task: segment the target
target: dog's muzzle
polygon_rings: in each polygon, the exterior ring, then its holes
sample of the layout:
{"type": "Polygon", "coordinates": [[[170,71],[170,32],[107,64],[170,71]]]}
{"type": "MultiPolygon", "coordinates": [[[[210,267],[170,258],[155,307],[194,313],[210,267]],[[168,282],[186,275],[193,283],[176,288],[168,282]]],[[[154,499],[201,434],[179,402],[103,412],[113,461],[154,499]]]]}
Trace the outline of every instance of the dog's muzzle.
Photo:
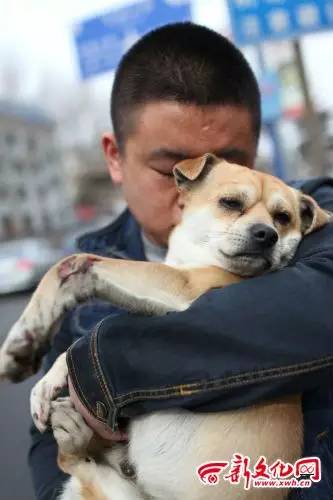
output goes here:
{"type": "Polygon", "coordinates": [[[277,232],[270,226],[263,224],[255,224],[249,228],[246,243],[242,249],[235,253],[234,257],[238,257],[250,259],[257,259],[265,261],[267,270],[271,266],[272,256],[274,249],[279,237],[277,232]]]}
{"type": "Polygon", "coordinates": [[[273,257],[276,244],[279,238],[278,234],[275,229],[265,224],[261,224],[257,223],[249,227],[247,231],[247,235],[234,253],[227,253],[221,250],[220,249],[221,254],[228,259],[228,269],[242,275],[255,275],[263,272],[268,271],[272,268],[274,259],[273,257]]]}

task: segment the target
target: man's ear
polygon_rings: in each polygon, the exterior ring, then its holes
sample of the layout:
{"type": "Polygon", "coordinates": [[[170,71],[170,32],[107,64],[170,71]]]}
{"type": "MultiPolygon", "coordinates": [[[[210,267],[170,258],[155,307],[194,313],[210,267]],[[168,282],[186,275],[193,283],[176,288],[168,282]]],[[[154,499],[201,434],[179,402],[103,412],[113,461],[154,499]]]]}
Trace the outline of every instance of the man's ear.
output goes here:
{"type": "Polygon", "coordinates": [[[333,220],[333,215],[332,213],[321,208],[313,198],[304,194],[300,194],[300,207],[301,229],[302,234],[306,235],[310,233],[319,229],[329,222],[333,220]]]}
{"type": "Polygon", "coordinates": [[[123,179],[123,173],[121,165],[119,149],[117,143],[113,134],[109,132],[103,134],[102,137],[101,143],[108,170],[114,184],[121,184],[123,179]]]}
{"type": "Polygon", "coordinates": [[[175,165],[173,172],[178,189],[188,189],[192,185],[194,181],[202,180],[210,171],[213,166],[220,161],[216,156],[210,153],[208,153],[198,158],[192,159],[186,159],[175,165]]]}

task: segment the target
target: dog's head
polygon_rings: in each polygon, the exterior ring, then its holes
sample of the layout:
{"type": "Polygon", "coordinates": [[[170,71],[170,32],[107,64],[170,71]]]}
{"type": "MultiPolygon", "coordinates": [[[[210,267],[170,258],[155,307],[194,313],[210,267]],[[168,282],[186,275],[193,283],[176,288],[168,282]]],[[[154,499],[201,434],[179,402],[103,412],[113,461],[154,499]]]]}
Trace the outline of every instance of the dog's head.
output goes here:
{"type": "Polygon", "coordinates": [[[210,153],[199,158],[182,161],[174,167],[174,173],[184,210],[181,224],[182,240],[190,243],[188,249],[184,248],[185,253],[191,247],[198,255],[203,264],[211,264],[218,265],[229,271],[242,276],[251,276],[278,269],[286,265],[292,258],[302,237],[320,228],[329,221],[331,214],[321,209],[312,198],[288,186],[280,180],[272,176],[221,160],[210,153]]]}

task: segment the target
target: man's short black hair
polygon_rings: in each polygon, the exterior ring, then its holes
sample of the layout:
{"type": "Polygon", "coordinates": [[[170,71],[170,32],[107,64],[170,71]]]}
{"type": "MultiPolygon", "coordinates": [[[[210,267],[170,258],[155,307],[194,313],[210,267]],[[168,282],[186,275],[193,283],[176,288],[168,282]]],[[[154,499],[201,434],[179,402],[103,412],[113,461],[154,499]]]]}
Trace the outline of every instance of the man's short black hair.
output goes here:
{"type": "Polygon", "coordinates": [[[258,138],[261,124],[260,94],[255,76],[244,56],[231,42],[221,35],[205,27],[188,22],[167,25],[150,32],[135,43],[123,57],[116,72],[111,99],[111,117],[118,146],[121,150],[133,126],[133,113],[139,106],[158,100],[165,100],[201,106],[212,105],[231,105],[248,109],[252,117],[254,133],[258,138]]]}

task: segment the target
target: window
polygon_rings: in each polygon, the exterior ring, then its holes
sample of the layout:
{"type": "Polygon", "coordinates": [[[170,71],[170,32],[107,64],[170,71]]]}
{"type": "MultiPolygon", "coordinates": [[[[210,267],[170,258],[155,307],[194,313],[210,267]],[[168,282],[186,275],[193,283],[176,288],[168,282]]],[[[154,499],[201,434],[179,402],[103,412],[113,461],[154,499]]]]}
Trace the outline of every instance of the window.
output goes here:
{"type": "Polygon", "coordinates": [[[46,187],[44,186],[39,186],[38,189],[38,194],[41,198],[45,197],[45,196],[47,192],[46,187]]]}
{"type": "Polygon", "coordinates": [[[33,152],[36,151],[37,147],[37,143],[35,138],[33,137],[29,137],[27,141],[28,150],[29,152],[33,152]]]}
{"type": "Polygon", "coordinates": [[[51,150],[48,150],[46,153],[46,158],[47,162],[51,163],[56,161],[57,157],[55,151],[51,150]]]}
{"type": "Polygon", "coordinates": [[[15,161],[13,164],[13,166],[15,170],[18,174],[21,174],[23,171],[24,166],[22,162],[15,161]]]}
{"type": "Polygon", "coordinates": [[[40,170],[41,164],[38,162],[35,162],[31,163],[31,168],[34,172],[38,172],[40,170]]]}
{"type": "Polygon", "coordinates": [[[17,193],[18,197],[22,200],[26,198],[26,192],[25,187],[22,186],[17,189],[17,193]]]}
{"type": "Polygon", "coordinates": [[[5,136],[5,142],[8,147],[13,147],[16,143],[17,142],[16,139],[17,139],[14,133],[8,132],[5,136]]]}
{"type": "Polygon", "coordinates": [[[33,227],[31,217],[30,215],[25,215],[23,218],[24,230],[26,234],[31,234],[33,231],[33,227]]]}
{"type": "Polygon", "coordinates": [[[15,224],[13,220],[12,220],[10,216],[4,216],[2,219],[3,230],[5,238],[9,238],[7,239],[14,237],[16,234],[15,224]]]}
{"type": "Polygon", "coordinates": [[[50,230],[51,228],[51,222],[49,217],[47,213],[43,214],[43,218],[44,228],[46,230],[50,230]]]}
{"type": "Polygon", "coordinates": [[[3,186],[0,185],[0,199],[4,199],[8,197],[8,191],[7,187],[3,186]]]}

